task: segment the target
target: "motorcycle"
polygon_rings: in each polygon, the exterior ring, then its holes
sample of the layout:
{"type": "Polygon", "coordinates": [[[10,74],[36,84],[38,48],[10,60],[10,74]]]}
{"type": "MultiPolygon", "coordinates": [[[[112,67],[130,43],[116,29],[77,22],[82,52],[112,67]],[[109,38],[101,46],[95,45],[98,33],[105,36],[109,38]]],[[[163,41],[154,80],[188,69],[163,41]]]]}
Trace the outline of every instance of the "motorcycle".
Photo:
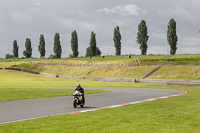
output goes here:
{"type": "Polygon", "coordinates": [[[84,107],[85,101],[83,98],[83,94],[76,90],[73,94],[73,100],[74,98],[73,103],[74,108],[77,108],[78,105],[80,105],[80,107],[84,107]]]}

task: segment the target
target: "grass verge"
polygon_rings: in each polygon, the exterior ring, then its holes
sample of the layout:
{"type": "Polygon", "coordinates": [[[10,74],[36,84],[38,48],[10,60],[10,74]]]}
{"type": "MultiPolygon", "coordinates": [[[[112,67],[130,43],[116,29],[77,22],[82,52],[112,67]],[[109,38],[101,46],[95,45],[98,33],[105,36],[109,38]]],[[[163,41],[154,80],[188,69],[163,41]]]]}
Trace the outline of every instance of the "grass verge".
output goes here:
{"type": "MultiPolygon", "coordinates": [[[[47,89],[31,88],[0,88],[0,101],[8,101],[13,100],[30,99],[37,98],[50,97],[63,96],[67,96],[72,95],[72,94],[74,91],[74,89],[47,89]]],[[[100,90],[96,90],[86,89],[85,92],[87,94],[98,93],[107,92],[109,91],[100,90]]]]}
{"type": "MultiPolygon", "coordinates": [[[[0,132],[31,132],[29,133],[36,132],[40,133],[49,132],[93,132],[102,133],[111,132],[115,133],[122,132],[158,133],[165,132],[176,133],[174,132],[187,133],[191,132],[195,133],[199,133],[200,129],[200,98],[199,100],[200,92],[200,87],[194,86],[167,86],[163,85],[151,84],[150,88],[158,88],[173,89],[184,90],[189,91],[189,93],[181,96],[168,98],[169,99],[162,99],[154,101],[143,103],[125,106],[112,109],[107,109],[79,114],[71,115],[61,115],[42,118],[31,120],[0,125],[0,132]]],[[[147,84],[135,84],[131,87],[147,87],[147,84]]]]}
{"type": "Polygon", "coordinates": [[[73,79],[59,78],[55,78],[37,74],[33,74],[22,72],[10,70],[1,70],[0,73],[0,87],[72,87],[77,86],[75,85],[79,83],[84,87],[100,87],[98,86],[105,87],[109,86],[112,87],[128,87],[133,86],[131,85],[135,83],[115,82],[116,83],[110,82],[94,81],[82,79],[73,79]]]}
{"type": "Polygon", "coordinates": [[[162,66],[160,69],[148,77],[148,79],[177,79],[194,80],[200,80],[200,66],[162,66]]]}

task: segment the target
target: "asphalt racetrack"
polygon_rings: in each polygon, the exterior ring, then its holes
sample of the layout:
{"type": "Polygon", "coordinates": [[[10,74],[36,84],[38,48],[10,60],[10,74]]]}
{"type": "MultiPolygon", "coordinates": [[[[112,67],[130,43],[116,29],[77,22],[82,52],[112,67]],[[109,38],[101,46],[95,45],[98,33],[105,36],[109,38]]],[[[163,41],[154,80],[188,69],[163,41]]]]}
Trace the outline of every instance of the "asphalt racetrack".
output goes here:
{"type": "MultiPolygon", "coordinates": [[[[83,89],[98,89],[109,90],[113,92],[105,93],[93,94],[89,94],[85,96],[86,100],[85,107],[83,108],[74,108],[73,105],[73,97],[71,96],[54,97],[46,98],[31,99],[23,100],[16,100],[12,101],[0,102],[0,124],[13,122],[31,119],[60,114],[66,114],[74,112],[76,112],[98,108],[106,107],[110,106],[117,105],[144,100],[149,99],[161,97],[175,95],[185,93],[184,91],[176,90],[159,89],[141,88],[114,88],[106,87],[108,88],[92,87],[86,87],[83,89]]],[[[51,87],[54,89],[68,89],[73,87],[51,87]]],[[[36,87],[39,88],[43,88],[41,87],[36,87]]],[[[49,87],[44,87],[47,88],[51,88],[49,87]]]]}

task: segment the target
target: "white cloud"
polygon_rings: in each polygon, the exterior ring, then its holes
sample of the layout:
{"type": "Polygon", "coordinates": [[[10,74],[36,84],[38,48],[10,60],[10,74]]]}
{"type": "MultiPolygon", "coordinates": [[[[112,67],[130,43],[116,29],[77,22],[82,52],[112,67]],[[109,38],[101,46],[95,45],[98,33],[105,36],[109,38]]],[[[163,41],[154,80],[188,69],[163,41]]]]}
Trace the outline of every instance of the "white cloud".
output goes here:
{"type": "Polygon", "coordinates": [[[195,16],[187,10],[179,6],[175,8],[171,8],[163,10],[159,10],[158,13],[161,15],[173,17],[179,17],[183,19],[187,19],[185,18],[189,19],[193,20],[191,21],[195,20],[195,16]]]}
{"type": "Polygon", "coordinates": [[[41,4],[42,3],[37,2],[33,4],[36,4],[34,5],[40,6],[41,4]]]}
{"type": "Polygon", "coordinates": [[[69,28],[78,27],[83,28],[89,31],[91,31],[95,29],[95,25],[86,21],[79,21],[74,19],[64,18],[58,18],[59,23],[65,27],[67,28],[71,27],[69,28]]]}
{"type": "Polygon", "coordinates": [[[110,9],[106,7],[102,9],[98,9],[97,12],[103,12],[108,15],[111,14],[116,14],[114,13],[126,16],[129,15],[135,15],[137,16],[141,14],[139,13],[147,13],[147,11],[143,9],[142,9],[136,5],[132,4],[128,5],[122,6],[115,6],[115,7],[110,9]]]}

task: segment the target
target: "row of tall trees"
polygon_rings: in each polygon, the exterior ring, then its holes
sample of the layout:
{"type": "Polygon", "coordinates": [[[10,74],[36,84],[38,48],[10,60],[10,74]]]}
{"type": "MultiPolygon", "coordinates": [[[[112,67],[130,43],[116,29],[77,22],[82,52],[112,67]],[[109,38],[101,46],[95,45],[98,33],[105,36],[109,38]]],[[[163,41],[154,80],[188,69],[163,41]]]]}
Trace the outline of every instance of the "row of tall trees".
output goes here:
{"type": "MultiPolygon", "coordinates": [[[[138,26],[137,40],[136,42],[140,45],[141,55],[146,55],[148,46],[147,47],[147,42],[149,38],[147,30],[146,22],[143,19],[138,26]]],[[[175,55],[177,48],[177,43],[178,39],[176,31],[176,22],[173,18],[169,21],[167,32],[167,40],[170,47],[170,53],[171,55],[175,55]]]]}
{"type": "MultiPolygon", "coordinates": [[[[147,26],[145,20],[141,20],[141,21],[138,26],[138,29],[137,38],[136,42],[140,45],[141,55],[146,55],[147,53],[147,49],[148,47],[147,42],[149,38],[147,30],[147,26]]],[[[167,40],[170,47],[170,53],[171,55],[175,55],[177,48],[177,44],[178,38],[176,32],[176,23],[174,19],[172,18],[169,22],[167,32],[167,40]]],[[[114,35],[113,39],[114,41],[114,45],[116,49],[115,55],[121,55],[121,36],[120,31],[118,25],[115,29],[114,27],[114,35]]]]}
{"type": "MultiPolygon", "coordinates": [[[[137,38],[136,42],[140,45],[141,55],[146,55],[147,53],[147,49],[148,47],[147,42],[149,38],[147,30],[147,26],[145,20],[141,20],[141,21],[138,26],[138,29],[137,38]]],[[[177,44],[178,38],[176,32],[176,23],[174,19],[172,18],[169,22],[167,32],[167,40],[170,47],[170,54],[174,55],[176,52],[177,48],[177,44]]],[[[100,50],[97,46],[96,37],[96,35],[92,30],[89,45],[90,46],[86,48],[86,57],[97,56],[101,55],[101,51],[100,50]]],[[[121,55],[121,35],[120,30],[118,25],[114,29],[114,34],[113,38],[115,49],[115,55],[121,55]]],[[[72,53],[69,57],[78,57],[79,54],[78,49],[78,38],[76,30],[74,30],[71,34],[71,45],[72,53]]],[[[54,40],[54,45],[53,50],[55,54],[50,56],[52,57],[50,58],[61,58],[62,50],[60,42],[60,37],[59,33],[55,33],[54,40]]],[[[38,49],[40,53],[40,58],[45,57],[46,50],[45,49],[45,40],[43,35],[41,34],[40,36],[38,49]]],[[[31,57],[32,56],[32,52],[31,41],[28,37],[25,42],[25,50],[23,51],[23,55],[27,58],[31,57]]],[[[13,43],[13,53],[12,57],[18,57],[18,53],[19,47],[16,40],[14,40],[13,43]]],[[[8,53],[7,56],[11,56],[8,53]]]]}
{"type": "MultiPolygon", "coordinates": [[[[96,35],[92,30],[91,36],[90,43],[89,41],[89,46],[86,50],[86,57],[90,56],[94,56],[101,55],[101,51],[100,50],[97,46],[96,41],[96,35]]],[[[53,50],[55,54],[50,56],[50,58],[61,58],[62,50],[62,48],[60,42],[60,37],[59,33],[55,33],[54,38],[54,45],[53,50]]],[[[71,35],[71,43],[72,55],[71,53],[70,57],[78,57],[79,54],[78,49],[78,38],[76,30],[74,30],[71,35]]],[[[23,56],[24,54],[25,58],[30,58],[32,56],[32,52],[31,39],[27,38],[25,42],[25,50],[23,52],[23,56]]],[[[43,33],[42,35],[41,33],[39,41],[38,50],[40,53],[40,58],[45,57],[46,50],[45,49],[45,41],[43,33]]],[[[7,54],[6,53],[6,58],[18,57],[19,47],[16,40],[14,40],[13,43],[13,55],[7,54]]]]}

